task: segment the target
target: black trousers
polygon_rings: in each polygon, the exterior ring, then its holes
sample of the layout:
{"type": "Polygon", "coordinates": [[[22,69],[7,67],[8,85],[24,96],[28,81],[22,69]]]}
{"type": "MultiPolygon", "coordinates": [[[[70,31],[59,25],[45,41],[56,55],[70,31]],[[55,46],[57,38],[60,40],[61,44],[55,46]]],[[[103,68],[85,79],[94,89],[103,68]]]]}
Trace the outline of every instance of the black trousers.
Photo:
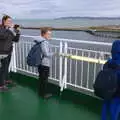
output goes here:
{"type": "Polygon", "coordinates": [[[9,74],[9,66],[11,58],[11,54],[9,54],[6,58],[2,59],[1,60],[0,73],[0,86],[4,85],[6,79],[7,80],[8,80],[9,74]]]}
{"type": "Polygon", "coordinates": [[[49,72],[50,68],[47,66],[40,65],[38,68],[39,76],[39,83],[38,92],[40,96],[44,97],[45,94],[48,93],[48,89],[47,91],[48,87],[48,82],[49,72]]]}

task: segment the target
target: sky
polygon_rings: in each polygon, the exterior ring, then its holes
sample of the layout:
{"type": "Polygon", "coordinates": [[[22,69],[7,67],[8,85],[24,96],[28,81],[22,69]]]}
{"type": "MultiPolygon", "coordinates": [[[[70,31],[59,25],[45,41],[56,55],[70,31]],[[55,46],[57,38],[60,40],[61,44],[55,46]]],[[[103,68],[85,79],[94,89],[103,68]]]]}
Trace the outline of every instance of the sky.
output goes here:
{"type": "Polygon", "coordinates": [[[63,17],[67,17],[71,16],[74,17],[76,16],[83,17],[87,16],[92,17],[120,17],[120,0],[0,0],[0,18],[3,14],[7,14],[17,19],[49,19],[63,17]]]}

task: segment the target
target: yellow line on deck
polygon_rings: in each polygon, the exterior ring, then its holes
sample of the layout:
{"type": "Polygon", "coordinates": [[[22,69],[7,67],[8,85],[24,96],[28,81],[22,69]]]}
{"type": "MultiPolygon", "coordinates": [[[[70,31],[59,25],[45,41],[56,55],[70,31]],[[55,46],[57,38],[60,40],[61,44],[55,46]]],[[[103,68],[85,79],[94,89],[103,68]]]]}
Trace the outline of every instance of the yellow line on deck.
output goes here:
{"type": "Polygon", "coordinates": [[[60,55],[71,59],[83,61],[94,63],[105,64],[106,61],[104,60],[93,58],[86,57],[73,55],[66,54],[68,55],[64,54],[62,54],[60,55]]]}

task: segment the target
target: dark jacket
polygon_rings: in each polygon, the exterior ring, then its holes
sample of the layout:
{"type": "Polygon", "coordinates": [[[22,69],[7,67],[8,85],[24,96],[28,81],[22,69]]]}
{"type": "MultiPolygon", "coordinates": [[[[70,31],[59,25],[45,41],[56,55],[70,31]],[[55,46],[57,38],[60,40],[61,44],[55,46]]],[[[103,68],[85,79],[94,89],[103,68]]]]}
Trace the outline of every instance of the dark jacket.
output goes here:
{"type": "Polygon", "coordinates": [[[11,54],[13,46],[12,47],[13,41],[16,42],[20,41],[19,40],[20,35],[19,32],[18,32],[14,34],[11,30],[7,29],[3,26],[0,26],[0,54],[11,54]]]}
{"type": "Polygon", "coordinates": [[[112,68],[116,70],[118,74],[118,90],[116,94],[118,96],[120,96],[120,40],[116,40],[116,42],[115,40],[112,46],[111,52],[112,58],[106,62],[104,66],[103,65],[103,69],[112,68]]]}

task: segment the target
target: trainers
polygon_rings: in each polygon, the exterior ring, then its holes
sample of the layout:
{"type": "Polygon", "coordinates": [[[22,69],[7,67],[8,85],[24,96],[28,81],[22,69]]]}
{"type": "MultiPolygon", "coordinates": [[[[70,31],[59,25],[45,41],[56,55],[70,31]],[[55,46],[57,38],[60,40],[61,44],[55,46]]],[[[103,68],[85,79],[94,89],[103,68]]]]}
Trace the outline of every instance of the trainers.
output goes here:
{"type": "Polygon", "coordinates": [[[44,99],[49,99],[49,98],[53,96],[51,95],[53,94],[49,93],[44,95],[44,99]]]}
{"type": "Polygon", "coordinates": [[[5,80],[5,83],[8,84],[12,84],[14,82],[11,80],[5,80]]]}
{"type": "Polygon", "coordinates": [[[16,82],[15,84],[12,80],[5,80],[5,84],[8,85],[16,86],[16,82]]]}
{"type": "Polygon", "coordinates": [[[0,92],[8,91],[8,86],[7,88],[4,84],[3,86],[0,86],[0,92]]]}

